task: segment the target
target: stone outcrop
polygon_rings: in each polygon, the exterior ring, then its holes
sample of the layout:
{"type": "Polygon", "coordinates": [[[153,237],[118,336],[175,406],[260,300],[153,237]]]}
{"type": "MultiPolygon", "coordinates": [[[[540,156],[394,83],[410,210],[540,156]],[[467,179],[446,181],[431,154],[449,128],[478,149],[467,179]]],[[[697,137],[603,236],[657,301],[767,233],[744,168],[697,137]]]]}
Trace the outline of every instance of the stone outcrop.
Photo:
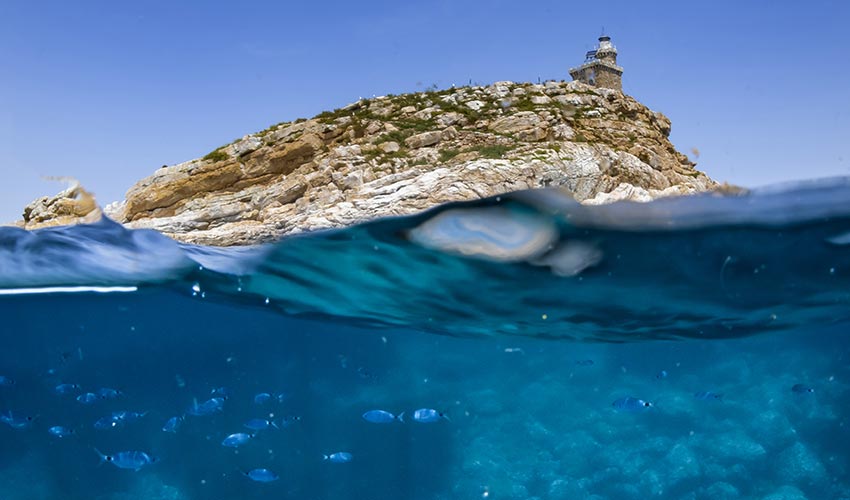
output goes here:
{"type": "Polygon", "coordinates": [[[59,179],[69,182],[69,187],[54,196],[38,198],[26,206],[23,211],[24,225],[27,229],[35,229],[44,227],[95,222],[102,216],[102,210],[97,204],[92,194],[82,188],[76,180],[70,179],[59,179]]]}
{"type": "MultiPolygon", "coordinates": [[[[624,199],[643,201],[655,197],[704,191],[717,186],[669,142],[670,120],[616,90],[591,87],[579,82],[534,84],[500,82],[484,87],[466,87],[362,100],[310,119],[278,124],[213,151],[204,158],[162,168],[130,188],[124,202],[106,207],[106,214],[132,228],[154,228],[178,240],[211,245],[240,245],[269,241],[287,233],[344,226],[379,216],[410,214],[444,202],[466,200],[527,188],[562,187],[582,202],[601,203],[624,199]]],[[[25,228],[46,222],[44,210],[34,208],[25,213],[25,228]]]]}

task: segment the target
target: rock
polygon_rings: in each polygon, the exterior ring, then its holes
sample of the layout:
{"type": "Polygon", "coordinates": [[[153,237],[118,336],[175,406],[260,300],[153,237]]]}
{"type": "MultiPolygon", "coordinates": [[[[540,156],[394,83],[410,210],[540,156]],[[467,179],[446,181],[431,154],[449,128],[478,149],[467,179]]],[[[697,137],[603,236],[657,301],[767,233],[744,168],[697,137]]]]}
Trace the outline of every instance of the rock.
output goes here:
{"type": "Polygon", "coordinates": [[[380,144],[379,147],[384,153],[393,153],[399,151],[400,147],[397,142],[390,141],[385,143],[380,144]]]}
{"type": "Polygon", "coordinates": [[[776,491],[762,498],[762,500],[809,500],[802,491],[792,486],[783,486],[776,491]]]}
{"type": "Polygon", "coordinates": [[[486,103],[482,101],[478,100],[473,100],[466,103],[465,104],[466,106],[475,111],[479,111],[486,106],[486,103]]]}
{"type": "Polygon", "coordinates": [[[783,481],[791,481],[798,485],[824,481],[827,476],[826,469],[815,454],[800,442],[797,442],[779,454],[779,458],[777,474],[783,481]]]}
{"type": "MultiPolygon", "coordinates": [[[[219,245],[242,245],[267,241],[298,231],[345,226],[379,216],[411,214],[445,202],[469,200],[520,189],[555,187],[568,191],[578,200],[592,205],[622,200],[641,201],[714,189],[716,185],[669,143],[670,122],[664,115],[651,111],[629,96],[575,82],[547,82],[542,85],[499,82],[487,87],[461,87],[429,94],[384,97],[358,101],[335,111],[333,115],[278,125],[260,133],[248,135],[204,158],[158,169],[128,189],[125,200],[108,206],[108,216],[130,227],[155,228],[180,241],[219,245]],[[530,95],[535,111],[500,106],[502,100],[530,95]],[[502,147],[501,159],[486,158],[482,150],[502,147]]],[[[79,188],[54,197],[38,199],[27,207],[23,227],[84,222],[101,216],[92,198],[79,188]]],[[[568,248],[557,262],[547,262],[568,275],[577,263],[592,262],[568,248]]]]}
{"type": "Polygon", "coordinates": [[[433,132],[426,132],[411,136],[404,141],[407,147],[414,149],[430,146],[437,144],[441,140],[442,132],[431,131],[433,132]]]}
{"type": "Polygon", "coordinates": [[[547,136],[548,123],[540,118],[537,113],[529,111],[521,111],[509,116],[495,120],[489,125],[489,129],[502,134],[513,134],[519,139],[525,141],[539,141],[543,139],[547,136]]]}
{"type": "Polygon", "coordinates": [[[33,201],[23,209],[23,228],[28,229],[35,229],[43,227],[94,222],[100,218],[102,213],[91,193],[82,188],[76,180],[70,179],[64,179],[70,182],[70,187],[51,197],[43,197],[33,201]]]}

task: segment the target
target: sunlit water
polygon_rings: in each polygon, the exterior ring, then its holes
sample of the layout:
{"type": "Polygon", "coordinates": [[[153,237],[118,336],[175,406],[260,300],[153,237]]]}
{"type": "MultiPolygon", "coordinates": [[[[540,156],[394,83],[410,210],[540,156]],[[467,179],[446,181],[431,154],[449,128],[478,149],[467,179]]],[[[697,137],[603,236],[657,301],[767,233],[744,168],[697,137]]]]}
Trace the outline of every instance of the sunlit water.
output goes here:
{"type": "Polygon", "coordinates": [[[128,231],[108,221],[91,226],[27,232],[0,228],[0,312],[3,316],[0,382],[0,499],[450,499],[850,499],[850,332],[850,182],[835,180],[787,190],[774,189],[739,198],[703,197],[601,207],[579,207],[553,191],[526,192],[473,203],[444,206],[416,217],[381,220],[346,230],[291,237],[271,246],[224,250],[181,245],[150,231],[128,231]],[[228,389],[221,413],[186,417],[176,433],[162,431],[165,421],[211,398],[219,386],[228,389]],[[269,419],[281,428],[259,431],[237,450],[220,444],[251,418],[269,419]],[[108,455],[141,450],[156,459],[136,471],[101,462],[97,450],[108,455]],[[95,429],[96,420],[122,410],[147,412],[135,422],[120,418],[114,428],[95,429]],[[104,387],[120,389],[121,397],[82,404],[75,397],[104,387]],[[404,415],[403,422],[370,423],[361,414],[374,408],[404,415]],[[627,395],[651,403],[644,411],[622,411],[614,403],[627,395]],[[412,418],[416,409],[433,408],[448,417],[426,424],[412,418]],[[244,473],[263,467],[279,478],[271,482],[255,482],[244,473]],[[348,464],[323,459],[335,451],[352,453],[348,464]],[[60,439],[47,430],[62,425],[74,432],[60,439]],[[56,394],[56,385],[80,384],[71,394],[56,394]],[[263,391],[276,396],[262,405],[253,400],[263,391]]]}

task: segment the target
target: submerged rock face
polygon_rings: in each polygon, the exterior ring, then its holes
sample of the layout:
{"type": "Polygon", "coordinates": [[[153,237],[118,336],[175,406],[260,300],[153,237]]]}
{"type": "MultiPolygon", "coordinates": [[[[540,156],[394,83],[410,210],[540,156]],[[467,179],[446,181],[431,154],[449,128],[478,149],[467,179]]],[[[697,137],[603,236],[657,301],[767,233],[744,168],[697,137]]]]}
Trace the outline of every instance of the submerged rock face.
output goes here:
{"type": "Polygon", "coordinates": [[[311,119],[278,124],[213,151],[203,158],[163,168],[131,187],[124,202],[105,208],[108,215],[132,228],[155,228],[178,240],[209,245],[241,245],[269,241],[287,233],[344,226],[379,216],[410,214],[444,202],[468,200],[526,188],[561,187],[583,202],[602,203],[624,199],[645,201],[656,197],[705,191],[717,186],[669,143],[670,120],[616,90],[591,87],[578,82],[535,84],[497,83],[484,87],[467,87],[362,100],[311,119]]]}

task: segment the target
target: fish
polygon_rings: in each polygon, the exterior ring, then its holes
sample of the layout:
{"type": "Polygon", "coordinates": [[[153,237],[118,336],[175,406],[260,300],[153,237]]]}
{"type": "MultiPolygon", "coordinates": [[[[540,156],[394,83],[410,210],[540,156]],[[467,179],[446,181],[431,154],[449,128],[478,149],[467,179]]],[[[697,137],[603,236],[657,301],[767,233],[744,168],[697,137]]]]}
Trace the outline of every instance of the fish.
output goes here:
{"type": "Polygon", "coordinates": [[[346,463],[350,462],[354,458],[352,454],[348,452],[335,452],[327,455],[323,455],[323,460],[328,461],[332,463],[346,463]]]}
{"type": "Polygon", "coordinates": [[[260,405],[264,405],[272,400],[272,394],[265,392],[259,393],[255,395],[253,400],[255,404],[260,405]]]}
{"type": "Polygon", "coordinates": [[[581,360],[578,360],[574,363],[579,366],[590,366],[594,365],[594,361],[591,359],[585,359],[581,360]]]}
{"type": "Polygon", "coordinates": [[[815,389],[809,386],[799,383],[792,386],[791,391],[798,394],[805,394],[814,393],[815,389]]]}
{"type": "Polygon", "coordinates": [[[80,395],[76,397],[77,401],[83,404],[92,404],[100,398],[96,394],[89,392],[80,395]]]}
{"type": "Polygon", "coordinates": [[[368,369],[364,367],[358,367],[356,371],[358,375],[361,379],[372,381],[377,381],[377,376],[372,372],[368,369]]]}
{"type": "Polygon", "coordinates": [[[273,472],[268,469],[262,468],[257,468],[246,472],[243,472],[243,474],[252,480],[258,482],[270,482],[278,480],[279,476],[273,472]]]}
{"type": "Polygon", "coordinates": [[[10,387],[15,385],[15,380],[7,376],[0,375],[0,387],[10,387]]]}
{"type": "Polygon", "coordinates": [[[95,429],[100,430],[104,430],[120,428],[125,425],[124,419],[116,418],[112,415],[99,418],[93,425],[95,429]]]}
{"type": "Polygon", "coordinates": [[[280,427],[288,427],[292,425],[301,421],[301,417],[296,415],[288,415],[281,418],[280,423],[280,427]]]}
{"type": "Polygon", "coordinates": [[[36,417],[28,416],[19,416],[15,415],[10,410],[4,414],[0,415],[0,422],[4,423],[17,430],[29,429],[36,417]]]}
{"type": "Polygon", "coordinates": [[[628,396],[617,399],[611,405],[617,410],[623,412],[640,412],[645,411],[653,407],[652,403],[641,399],[629,396],[628,396]]]}
{"type": "Polygon", "coordinates": [[[387,411],[381,410],[372,410],[365,412],[361,417],[368,422],[381,424],[388,423],[395,421],[404,422],[403,418],[404,412],[396,416],[387,411]]]}
{"type": "Polygon", "coordinates": [[[185,412],[194,416],[206,416],[221,412],[225,401],[224,398],[218,397],[214,397],[200,404],[197,403],[197,400],[194,401],[192,406],[185,412]]]}
{"type": "Polygon", "coordinates": [[[271,427],[278,428],[277,424],[270,420],[262,419],[258,418],[254,418],[247,421],[242,425],[251,430],[257,431],[266,430],[271,427]]]}
{"type": "Polygon", "coordinates": [[[183,422],[186,417],[180,416],[175,416],[168,419],[163,426],[162,429],[163,432],[175,433],[176,434],[183,422]]]}
{"type": "Polygon", "coordinates": [[[138,472],[142,467],[156,463],[160,460],[145,452],[139,451],[124,451],[118,452],[112,455],[105,455],[95,448],[95,452],[101,457],[101,463],[106,462],[110,463],[119,468],[126,469],[131,469],[138,472]]]}
{"type": "Polygon", "coordinates": [[[100,388],[97,393],[100,398],[106,400],[116,399],[124,395],[122,391],[110,388],[100,388]]]}
{"type": "Polygon", "coordinates": [[[140,419],[145,416],[148,412],[147,411],[143,412],[121,411],[116,411],[112,413],[112,417],[117,420],[121,420],[127,422],[133,422],[140,419]]]}
{"type": "Polygon", "coordinates": [[[415,421],[423,423],[430,423],[439,421],[440,419],[451,420],[445,414],[436,410],[432,409],[418,409],[414,411],[413,418],[415,421]]]}
{"type": "Polygon", "coordinates": [[[660,380],[662,379],[666,379],[668,376],[669,375],[667,371],[665,370],[661,370],[656,374],[655,378],[660,380]]]}
{"type": "Polygon", "coordinates": [[[67,437],[74,434],[75,430],[62,426],[53,426],[48,429],[48,432],[52,435],[58,438],[62,438],[67,437]]]}
{"type": "Polygon", "coordinates": [[[722,400],[723,394],[715,393],[711,391],[699,391],[694,394],[694,397],[699,400],[707,401],[712,400],[722,400]]]}
{"type": "Polygon", "coordinates": [[[57,385],[54,389],[54,393],[62,395],[72,394],[77,392],[81,389],[81,385],[75,384],[64,383],[57,385]]]}
{"type": "Polygon", "coordinates": [[[221,442],[222,446],[236,448],[241,446],[248,442],[255,435],[239,432],[241,433],[235,433],[228,436],[221,442]]]}

